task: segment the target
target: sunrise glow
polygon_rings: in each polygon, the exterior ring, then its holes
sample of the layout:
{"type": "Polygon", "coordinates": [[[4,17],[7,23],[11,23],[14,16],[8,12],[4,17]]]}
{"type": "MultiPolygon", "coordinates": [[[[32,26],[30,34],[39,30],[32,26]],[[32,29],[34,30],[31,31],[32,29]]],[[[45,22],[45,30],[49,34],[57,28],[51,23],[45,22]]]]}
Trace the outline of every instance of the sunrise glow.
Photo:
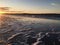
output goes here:
{"type": "MultiPolygon", "coordinates": [[[[21,13],[22,11],[23,13],[60,13],[60,0],[0,0],[0,8],[2,10],[11,12],[10,11],[14,11],[15,14],[16,12],[21,13]],[[18,12],[19,10],[20,12],[18,12]],[[15,12],[15,11],[17,11],[15,12]]],[[[0,12],[0,13],[3,13],[3,12],[0,12]]]]}
{"type": "Polygon", "coordinates": [[[3,15],[5,12],[0,11],[0,15],[3,15]]]}

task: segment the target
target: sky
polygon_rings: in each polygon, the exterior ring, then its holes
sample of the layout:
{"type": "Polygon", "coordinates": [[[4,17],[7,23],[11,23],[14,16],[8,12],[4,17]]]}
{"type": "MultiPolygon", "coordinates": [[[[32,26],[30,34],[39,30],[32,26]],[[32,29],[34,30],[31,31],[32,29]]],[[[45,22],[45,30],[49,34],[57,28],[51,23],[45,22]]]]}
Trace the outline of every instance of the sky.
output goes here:
{"type": "Polygon", "coordinates": [[[60,13],[60,0],[0,0],[0,7],[10,7],[10,10],[20,11],[28,13],[60,13]]]}

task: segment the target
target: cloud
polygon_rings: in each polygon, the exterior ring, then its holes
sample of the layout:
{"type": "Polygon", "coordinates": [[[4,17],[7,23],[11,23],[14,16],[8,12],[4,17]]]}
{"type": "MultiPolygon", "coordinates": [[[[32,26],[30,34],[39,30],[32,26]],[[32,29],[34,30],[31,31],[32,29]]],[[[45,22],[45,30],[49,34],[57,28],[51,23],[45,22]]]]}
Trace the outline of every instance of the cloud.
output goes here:
{"type": "Polygon", "coordinates": [[[52,6],[57,6],[57,4],[55,3],[51,3],[52,6]]]}

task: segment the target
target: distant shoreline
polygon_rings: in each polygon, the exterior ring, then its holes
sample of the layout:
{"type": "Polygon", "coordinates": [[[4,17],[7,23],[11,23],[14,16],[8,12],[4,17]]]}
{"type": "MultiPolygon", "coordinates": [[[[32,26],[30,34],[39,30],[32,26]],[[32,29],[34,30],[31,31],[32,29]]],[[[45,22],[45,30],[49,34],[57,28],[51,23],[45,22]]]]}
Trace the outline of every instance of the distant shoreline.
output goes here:
{"type": "Polygon", "coordinates": [[[13,15],[20,16],[29,17],[38,18],[42,18],[49,19],[60,20],[60,14],[53,14],[55,13],[47,14],[32,14],[24,13],[22,14],[5,14],[8,15],[13,15]]]}

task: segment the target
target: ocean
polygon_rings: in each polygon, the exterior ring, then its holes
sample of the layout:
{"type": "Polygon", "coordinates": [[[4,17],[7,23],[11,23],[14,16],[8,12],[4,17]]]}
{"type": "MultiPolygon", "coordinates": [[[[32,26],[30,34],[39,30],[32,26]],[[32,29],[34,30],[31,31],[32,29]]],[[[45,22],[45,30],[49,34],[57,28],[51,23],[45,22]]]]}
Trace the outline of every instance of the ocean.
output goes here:
{"type": "Polygon", "coordinates": [[[0,15],[0,35],[1,33],[0,37],[0,41],[1,43],[1,40],[5,40],[4,41],[12,39],[13,37],[19,34],[23,33],[25,35],[31,33],[29,32],[34,32],[35,34],[36,35],[40,33],[41,32],[45,32],[43,33],[49,32],[53,32],[60,33],[60,20],[50,19],[46,18],[42,18],[30,17],[26,16],[14,15],[0,15]],[[3,36],[3,39],[1,39],[2,38],[3,36]],[[2,35],[2,36],[1,37],[1,35],[2,35]]]}

